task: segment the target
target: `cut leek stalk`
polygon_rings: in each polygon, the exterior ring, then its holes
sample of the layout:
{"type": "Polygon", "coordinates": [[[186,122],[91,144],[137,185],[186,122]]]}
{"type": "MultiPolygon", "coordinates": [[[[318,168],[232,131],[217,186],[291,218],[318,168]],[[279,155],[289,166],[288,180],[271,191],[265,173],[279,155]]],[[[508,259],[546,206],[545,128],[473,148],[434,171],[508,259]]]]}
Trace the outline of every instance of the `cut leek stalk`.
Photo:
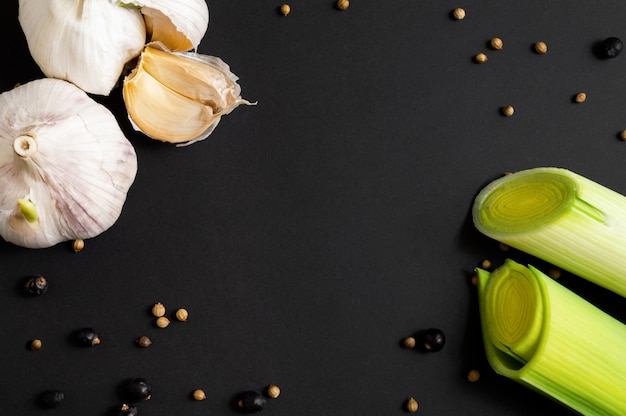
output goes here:
{"type": "Polygon", "coordinates": [[[487,185],[476,197],[472,210],[474,224],[480,232],[505,244],[523,251],[626,297],[626,197],[616,192],[568,170],[559,168],[534,168],[503,176],[487,185]]]}
{"type": "Polygon", "coordinates": [[[477,268],[479,304],[484,345],[488,361],[495,372],[540,392],[585,415],[626,415],[626,361],[623,356],[626,349],[626,325],[607,314],[531,266],[525,267],[509,259],[492,273],[477,268]]]}

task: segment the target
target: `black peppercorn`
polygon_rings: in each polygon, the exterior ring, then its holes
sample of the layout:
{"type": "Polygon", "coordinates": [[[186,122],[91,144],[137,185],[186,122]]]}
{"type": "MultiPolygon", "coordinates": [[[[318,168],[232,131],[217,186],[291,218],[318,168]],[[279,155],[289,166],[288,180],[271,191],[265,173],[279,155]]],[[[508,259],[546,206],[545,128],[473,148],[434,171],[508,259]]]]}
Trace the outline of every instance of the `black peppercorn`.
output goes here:
{"type": "Polygon", "coordinates": [[[442,330],[435,328],[430,328],[423,331],[419,334],[419,342],[422,348],[423,349],[428,352],[437,352],[443,349],[445,342],[445,335],[442,330]]]}
{"type": "Polygon", "coordinates": [[[78,343],[83,346],[87,347],[91,347],[100,344],[100,339],[96,332],[91,328],[84,328],[76,332],[76,338],[78,343]]]}
{"type": "Polygon", "coordinates": [[[151,397],[151,385],[144,379],[140,378],[136,378],[129,381],[126,385],[126,392],[129,399],[134,402],[139,401],[149,400],[151,397]]]}
{"type": "Polygon", "coordinates": [[[266,401],[265,397],[260,393],[256,391],[247,391],[242,393],[241,397],[237,405],[244,411],[250,413],[261,411],[265,407],[266,401]]]}
{"type": "Polygon", "coordinates": [[[136,416],[138,415],[138,411],[136,407],[132,405],[124,404],[123,404],[118,414],[118,416],[136,416]]]}
{"type": "Polygon", "coordinates": [[[623,42],[619,38],[615,37],[610,37],[601,42],[599,51],[603,58],[608,58],[608,59],[617,57],[622,51],[623,47],[623,42]]]}
{"type": "Polygon", "coordinates": [[[24,289],[27,294],[36,296],[44,294],[48,289],[48,283],[46,278],[40,275],[36,275],[29,278],[25,281],[24,289]]]}
{"type": "Polygon", "coordinates": [[[40,397],[40,402],[43,407],[48,408],[55,408],[61,404],[65,400],[65,396],[63,392],[56,390],[50,390],[42,393],[40,397]]]}

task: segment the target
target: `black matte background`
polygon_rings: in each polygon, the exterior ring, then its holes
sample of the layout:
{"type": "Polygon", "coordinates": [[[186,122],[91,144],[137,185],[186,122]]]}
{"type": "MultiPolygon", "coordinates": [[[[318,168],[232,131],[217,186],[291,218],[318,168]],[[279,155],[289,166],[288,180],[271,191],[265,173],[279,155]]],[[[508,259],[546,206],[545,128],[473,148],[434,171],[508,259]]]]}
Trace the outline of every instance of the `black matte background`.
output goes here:
{"type": "MultiPolygon", "coordinates": [[[[106,98],[94,97],[114,111],[137,151],[140,168],[119,221],[76,255],[67,244],[34,251],[0,243],[0,414],[30,416],[44,414],[106,416],[121,402],[117,386],[128,377],[144,377],[153,384],[153,399],[140,405],[140,415],[229,415],[234,394],[276,383],[283,393],[262,412],[269,415],[402,415],[404,400],[415,396],[422,415],[565,415],[571,412],[533,392],[492,373],[483,357],[473,288],[467,283],[473,268],[485,257],[498,264],[508,255],[547,269],[547,264],[515,252],[502,253],[496,243],[476,233],[468,217],[473,197],[484,184],[505,172],[540,166],[563,166],[626,194],[626,145],[616,137],[626,126],[626,55],[606,62],[593,55],[593,43],[612,35],[626,38],[626,5],[621,1],[524,1],[352,0],[349,10],[338,11],[331,0],[292,0],[292,13],[284,18],[277,12],[280,3],[254,0],[211,0],[211,24],[199,52],[221,56],[239,77],[244,97],[259,104],[234,110],[207,140],[183,149],[153,141],[132,131],[126,118],[119,88],[106,98]],[[402,338],[430,325],[445,329],[448,341],[443,352],[428,355],[400,348],[402,338]],[[189,321],[158,330],[148,310],[158,300],[172,312],[180,306],[189,309],[189,321]],[[45,274],[51,285],[48,293],[34,300],[20,296],[19,279],[33,273],[45,274]],[[91,325],[100,332],[102,344],[92,349],[78,349],[68,341],[72,330],[91,325]],[[37,408],[33,397],[46,388],[60,388],[68,396],[63,406],[51,412],[37,408]],[[155,342],[149,349],[137,349],[132,340],[146,334],[155,342]],[[473,367],[483,372],[479,383],[466,383],[464,374],[473,367]],[[452,21],[449,12],[460,5],[468,11],[465,21],[452,21]],[[531,46],[540,39],[549,45],[548,55],[535,55],[531,46]],[[486,46],[492,36],[502,37],[505,49],[495,52],[486,46]],[[207,391],[208,400],[194,403],[189,394],[198,387],[207,391]],[[43,339],[43,350],[31,353],[25,346],[33,338],[43,339]],[[517,108],[514,117],[503,117],[498,109],[509,103],[517,108]],[[483,50],[490,58],[484,65],[473,63],[472,57],[483,50]],[[582,90],[589,96],[585,104],[573,104],[572,97],[582,90]]],[[[17,20],[17,1],[6,2],[0,24],[3,42],[2,91],[42,76],[29,54],[17,20]]],[[[566,274],[561,281],[624,321],[624,300],[566,274]]]]}

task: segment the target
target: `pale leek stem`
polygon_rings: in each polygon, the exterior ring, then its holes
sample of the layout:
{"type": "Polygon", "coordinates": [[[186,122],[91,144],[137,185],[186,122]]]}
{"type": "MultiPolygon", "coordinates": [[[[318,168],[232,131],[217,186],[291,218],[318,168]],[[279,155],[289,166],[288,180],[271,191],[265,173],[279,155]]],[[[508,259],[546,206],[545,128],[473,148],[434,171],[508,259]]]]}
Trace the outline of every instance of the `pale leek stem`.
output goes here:
{"type": "Polygon", "coordinates": [[[610,316],[533,267],[525,267],[508,259],[505,264],[491,273],[481,269],[477,270],[480,314],[486,355],[491,366],[498,373],[543,393],[582,414],[598,416],[626,414],[626,361],[623,356],[626,349],[626,325],[610,316]]]}

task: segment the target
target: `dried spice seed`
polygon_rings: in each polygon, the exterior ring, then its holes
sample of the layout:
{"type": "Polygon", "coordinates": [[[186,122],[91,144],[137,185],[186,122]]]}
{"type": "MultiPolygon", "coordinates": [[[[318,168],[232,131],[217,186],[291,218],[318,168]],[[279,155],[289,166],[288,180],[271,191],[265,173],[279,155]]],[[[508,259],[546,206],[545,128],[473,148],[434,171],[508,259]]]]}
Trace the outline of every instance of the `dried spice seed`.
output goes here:
{"type": "Polygon", "coordinates": [[[349,6],[349,0],[338,0],[337,3],[337,8],[340,10],[346,10],[349,6]]]}
{"type": "Polygon", "coordinates": [[[170,325],[170,320],[166,317],[162,316],[158,318],[157,317],[156,323],[157,327],[161,328],[165,328],[170,325]]]}
{"type": "Polygon", "coordinates": [[[166,312],[165,306],[162,303],[158,302],[153,305],[152,310],[151,310],[153,315],[158,318],[164,316],[166,312]]]}
{"type": "Polygon", "coordinates": [[[548,49],[547,44],[544,42],[543,42],[539,41],[541,42],[536,42],[534,46],[535,51],[539,54],[546,54],[548,49]]]}
{"type": "Polygon", "coordinates": [[[74,252],[79,252],[83,250],[85,245],[84,240],[80,239],[77,239],[73,241],[72,246],[74,252]]]}
{"type": "Polygon", "coordinates": [[[256,412],[263,410],[266,404],[266,400],[264,396],[258,392],[254,391],[247,391],[242,393],[241,398],[238,402],[238,406],[244,411],[249,413],[256,412]]]}
{"type": "Polygon", "coordinates": [[[132,405],[124,404],[120,407],[120,412],[117,414],[120,416],[136,416],[138,415],[138,411],[136,407],[132,405]]]}
{"type": "Polygon", "coordinates": [[[50,391],[43,392],[40,397],[40,401],[41,405],[45,407],[50,409],[58,407],[65,399],[65,394],[58,390],[48,390],[50,391]]]}
{"type": "Polygon", "coordinates": [[[620,132],[620,139],[626,141],[626,130],[624,130],[620,132]]]}
{"type": "Polygon", "coordinates": [[[623,42],[619,38],[615,37],[610,37],[603,40],[600,46],[600,53],[603,58],[611,59],[617,57],[622,52],[623,48],[623,42]]]}
{"type": "Polygon", "coordinates": [[[192,395],[194,399],[194,400],[199,401],[206,400],[206,395],[204,391],[200,389],[198,389],[194,391],[192,395]]]}
{"type": "Polygon", "coordinates": [[[274,384],[270,384],[266,389],[266,393],[269,398],[275,399],[279,397],[281,393],[281,392],[280,388],[276,385],[274,384]]]}
{"type": "Polygon", "coordinates": [[[499,249],[504,252],[509,251],[510,247],[507,244],[503,243],[499,243],[499,249]]]}
{"type": "Polygon", "coordinates": [[[492,262],[490,260],[486,259],[481,262],[481,267],[486,270],[490,270],[492,267],[492,262]]]}
{"type": "Polygon", "coordinates": [[[288,4],[284,4],[280,7],[280,11],[283,16],[287,16],[290,12],[291,10],[289,5],[288,4]]]}
{"type": "Polygon", "coordinates": [[[457,8],[453,10],[452,15],[455,20],[461,20],[465,18],[466,17],[466,13],[464,9],[462,8],[457,8]]]}
{"type": "Polygon", "coordinates": [[[406,403],[406,409],[407,411],[412,413],[417,412],[419,406],[417,401],[412,397],[408,399],[406,403]]]}
{"type": "Polygon", "coordinates": [[[487,62],[488,58],[486,54],[482,53],[478,53],[474,58],[475,62],[479,63],[483,63],[487,62]]]}
{"type": "Polygon", "coordinates": [[[83,328],[77,332],[76,337],[79,344],[85,347],[91,347],[97,345],[99,345],[101,341],[99,337],[95,331],[91,328],[83,328]]]}
{"type": "Polygon", "coordinates": [[[38,339],[36,339],[31,341],[29,346],[30,350],[35,351],[40,350],[42,347],[42,341],[38,339]]]}
{"type": "Polygon", "coordinates": [[[435,328],[430,328],[423,331],[419,334],[419,338],[420,344],[423,349],[428,352],[437,352],[442,350],[445,344],[445,335],[441,329],[435,328]]]}
{"type": "Polygon", "coordinates": [[[414,337],[409,336],[409,337],[404,338],[404,339],[402,344],[404,348],[411,349],[415,347],[416,343],[416,341],[414,337]]]}
{"type": "Polygon", "coordinates": [[[24,289],[27,294],[36,296],[41,295],[47,292],[48,288],[48,282],[46,278],[40,275],[36,275],[31,277],[25,282],[24,289]]]}
{"type": "Polygon", "coordinates": [[[556,267],[551,267],[548,272],[548,276],[555,280],[559,279],[561,276],[561,271],[560,269],[556,267]]]}
{"type": "Polygon", "coordinates": [[[478,276],[475,274],[471,276],[470,282],[473,286],[477,286],[478,284],[478,276]]]}
{"type": "Polygon", "coordinates": [[[137,378],[129,381],[126,385],[126,394],[131,401],[141,401],[150,400],[151,396],[151,386],[145,379],[141,378],[137,378]]]}
{"type": "Polygon", "coordinates": [[[497,37],[495,37],[491,39],[490,44],[491,48],[495,50],[501,50],[503,47],[503,43],[501,39],[497,37]]]}
{"type": "Polygon", "coordinates": [[[178,309],[175,314],[177,320],[178,320],[182,322],[186,321],[188,318],[188,311],[185,309],[181,309],[183,308],[179,309],[178,309]]]}
{"type": "Polygon", "coordinates": [[[152,345],[152,343],[151,339],[147,336],[142,336],[138,338],[135,341],[138,346],[143,348],[147,348],[152,345]]]}
{"type": "Polygon", "coordinates": [[[475,369],[471,369],[467,374],[467,381],[471,383],[478,381],[480,378],[480,374],[479,370],[475,369]]]}
{"type": "Polygon", "coordinates": [[[587,93],[582,92],[575,95],[574,100],[577,103],[581,103],[585,102],[587,97],[586,94],[587,93]]]}
{"type": "Polygon", "coordinates": [[[509,117],[513,115],[515,111],[513,106],[509,105],[503,106],[501,110],[504,115],[509,117]]]}

